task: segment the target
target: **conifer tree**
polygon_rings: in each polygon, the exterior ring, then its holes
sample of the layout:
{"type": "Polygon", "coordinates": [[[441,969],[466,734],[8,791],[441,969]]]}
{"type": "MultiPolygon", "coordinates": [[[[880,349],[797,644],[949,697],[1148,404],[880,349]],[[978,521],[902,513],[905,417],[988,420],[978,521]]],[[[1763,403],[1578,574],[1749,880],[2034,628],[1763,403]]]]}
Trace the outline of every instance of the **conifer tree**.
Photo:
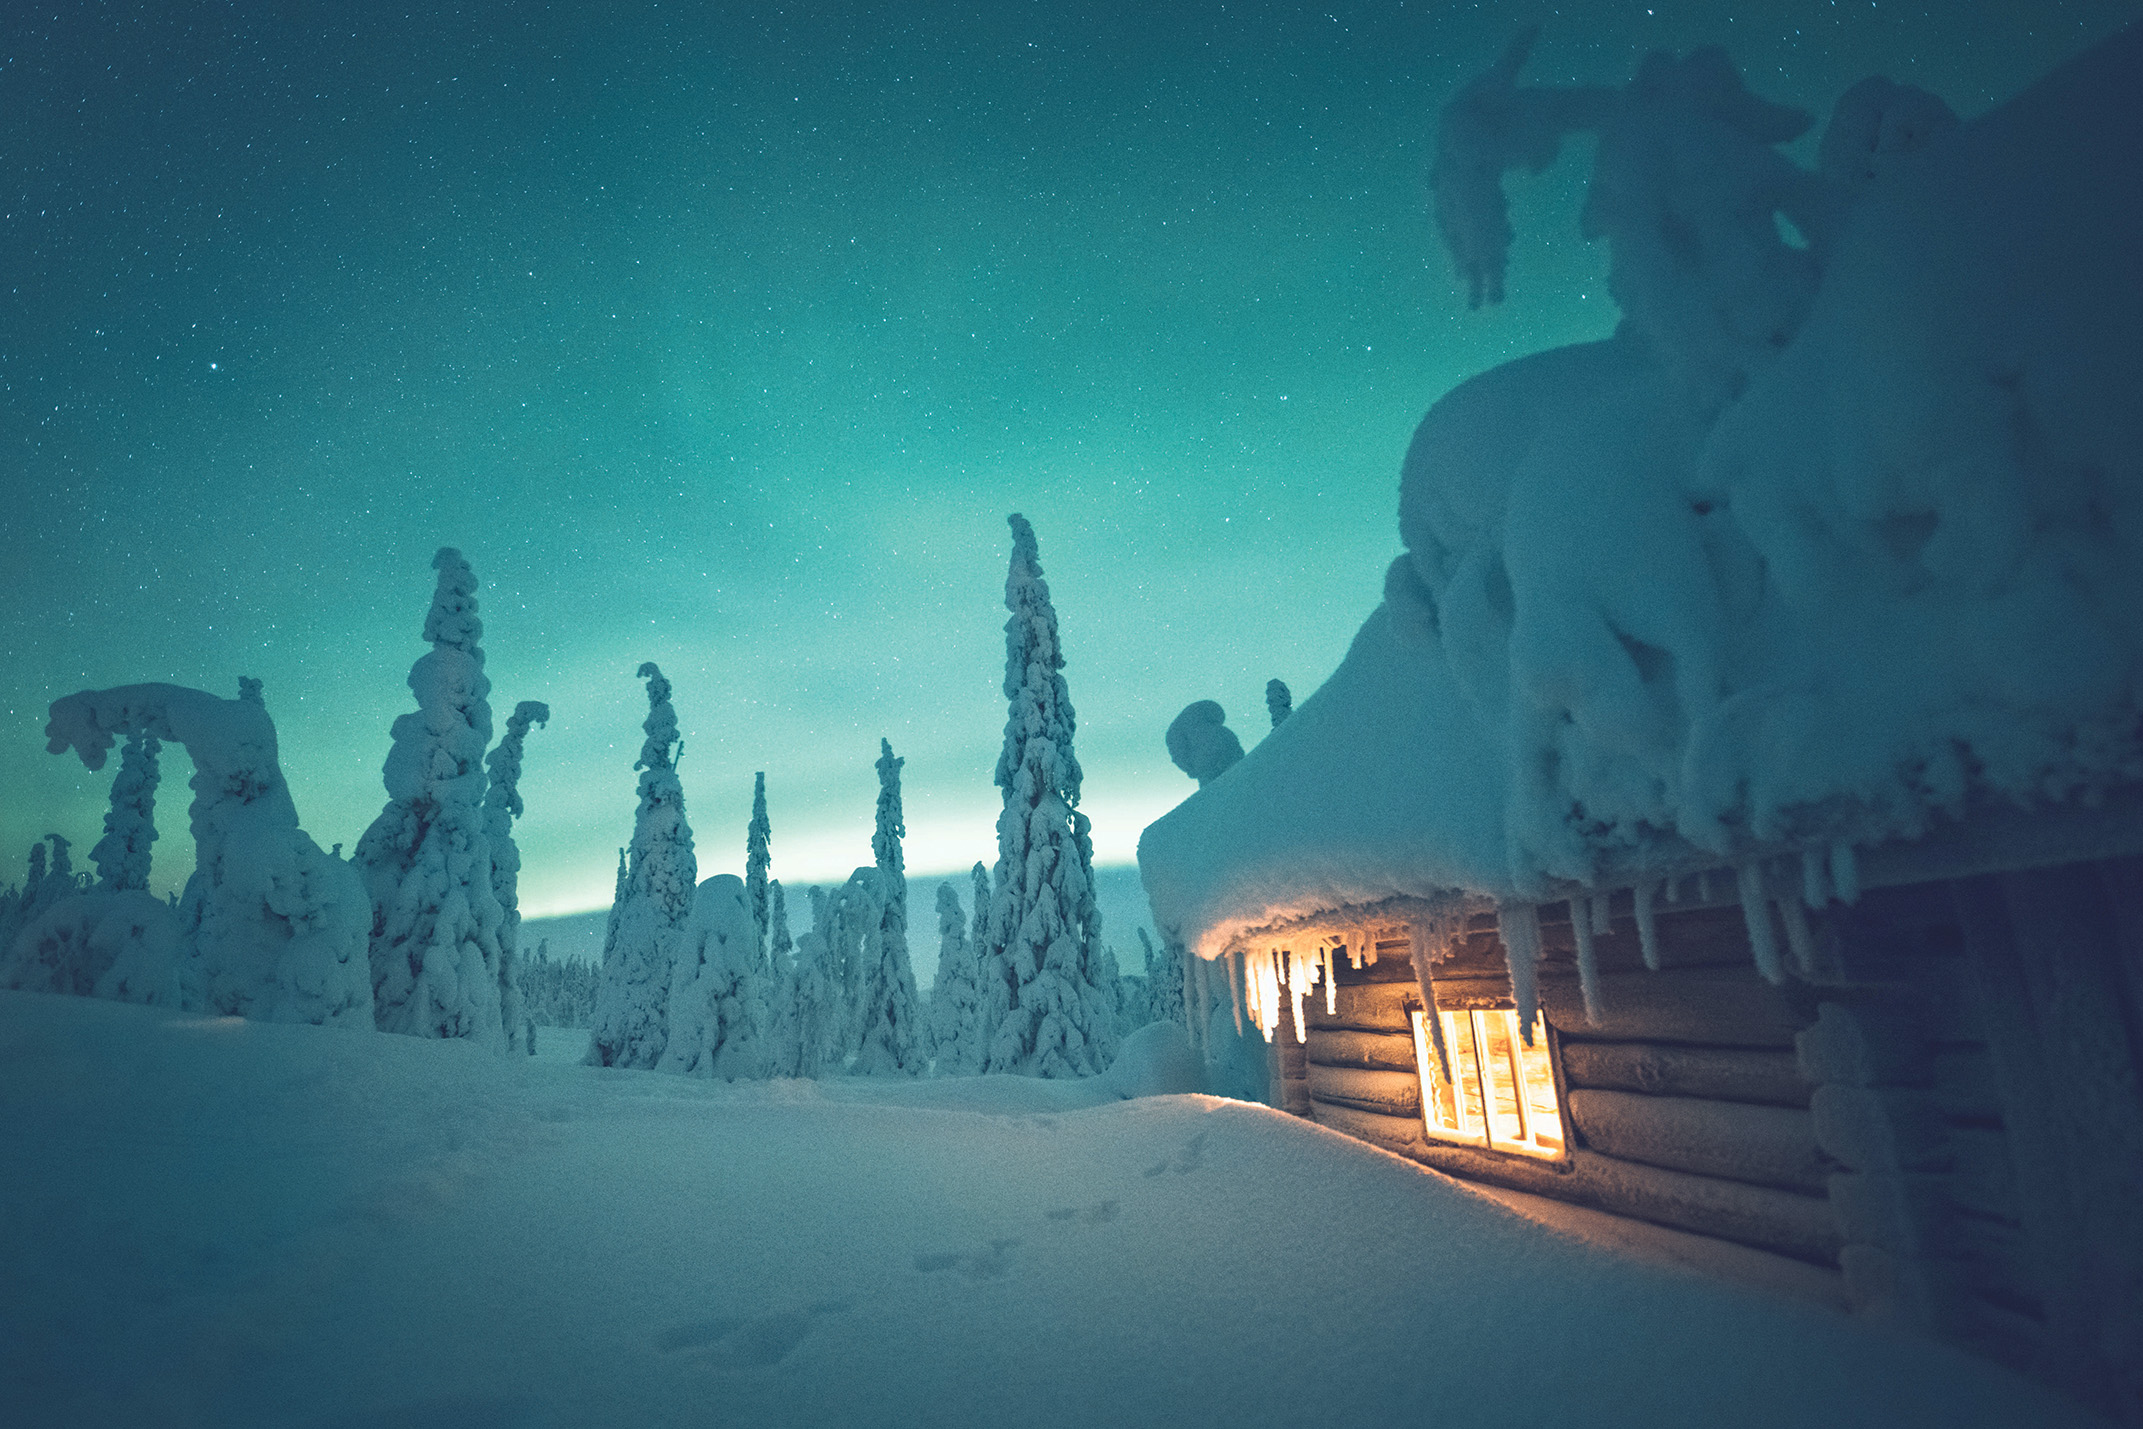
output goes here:
{"type": "Polygon", "coordinates": [[[873,839],[876,916],[863,930],[857,985],[857,1057],[853,1069],[859,1075],[918,1075],[927,1068],[929,1055],[928,1029],[915,983],[907,941],[905,864],[902,843],[905,831],[900,782],[903,760],[894,756],[889,741],[882,739],[877,769],[880,784],[873,839]]]}
{"type": "Polygon", "coordinates": [[[840,1003],[839,983],[828,936],[832,919],[830,901],[819,886],[808,889],[814,927],[797,940],[795,1010],[797,1059],[795,1076],[814,1079],[823,1076],[833,1058],[840,1003]]]}
{"type": "Polygon", "coordinates": [[[747,832],[745,887],[748,910],[757,928],[761,957],[765,956],[765,948],[769,933],[768,874],[770,863],[770,830],[765,793],[765,774],[759,771],[755,774],[752,810],[747,832]]]}
{"type": "Polygon", "coordinates": [[[935,1069],[939,1075],[971,1075],[980,1068],[975,1030],[979,1012],[976,958],[956,887],[949,881],[939,884],[936,900],[940,937],[940,954],[931,994],[932,1031],[936,1054],[935,1069]]]}
{"type": "Polygon", "coordinates": [[[769,880],[768,998],[770,1014],[768,1036],[770,1076],[793,1077],[798,1075],[797,1010],[797,979],[793,940],[788,927],[785,894],[780,880],[769,880]]]}
{"type": "Polygon", "coordinates": [[[742,879],[723,873],[703,881],[696,892],[692,913],[678,943],[667,1004],[667,1033],[656,1070],[727,1080],[765,1076],[767,1061],[762,1035],[766,1019],[763,967],[758,956],[759,927],[750,914],[742,879]]]}
{"type": "Polygon", "coordinates": [[[1185,1011],[1182,948],[1167,940],[1157,949],[1142,925],[1138,930],[1146,962],[1146,979],[1150,1021],[1173,1021],[1188,1028],[1188,1021],[1185,1011]]]}
{"type": "Polygon", "coordinates": [[[675,761],[681,752],[671,685],[653,662],[641,664],[635,677],[646,680],[650,711],[643,725],[645,739],[634,769],[639,770],[638,803],[629,858],[622,852],[618,894],[607,931],[601,987],[586,1062],[591,1065],[653,1068],[662,1054],[667,1028],[667,1003],[674,960],[693,905],[697,884],[697,864],[675,761]]]}
{"type": "Polygon", "coordinates": [[[518,792],[526,736],[531,724],[547,724],[550,709],[543,702],[520,701],[506,723],[506,731],[487,758],[489,785],[485,799],[486,828],[491,850],[494,893],[502,909],[499,964],[502,1018],[508,1050],[530,1054],[529,1021],[516,968],[521,917],[518,908],[518,874],[521,861],[511,828],[526,807],[518,792]]]}
{"type": "MultiPolygon", "coordinates": [[[[432,561],[439,577],[422,632],[433,649],[416,661],[407,680],[419,708],[396,718],[383,776],[390,800],[359,841],[353,862],[365,881],[373,906],[370,954],[376,1024],[380,1030],[419,1036],[470,1038],[503,1046],[500,933],[504,915],[497,899],[484,803],[488,779],[482,762],[492,731],[474,573],[456,549],[441,548],[432,561]]],[[[257,689],[241,696],[258,702],[257,689]]]]}
{"type": "Polygon", "coordinates": [[[122,750],[121,766],[113,782],[103,835],[89,855],[98,869],[100,887],[108,891],[146,890],[151,869],[151,845],[158,837],[154,824],[155,797],[160,778],[159,759],[161,740],[143,728],[132,732],[122,750]]]}
{"type": "Polygon", "coordinates": [[[1076,722],[1065,682],[1056,620],[1031,524],[1015,513],[1009,519],[1015,541],[1006,580],[1008,721],[995,780],[1004,797],[998,825],[999,849],[983,984],[995,1024],[984,1070],[1055,1077],[1089,1075],[1105,1069],[1114,1052],[1115,990],[1104,983],[1099,937],[1101,921],[1093,890],[1090,822],[1078,808],[1082,774],[1072,748],[1076,722]]]}

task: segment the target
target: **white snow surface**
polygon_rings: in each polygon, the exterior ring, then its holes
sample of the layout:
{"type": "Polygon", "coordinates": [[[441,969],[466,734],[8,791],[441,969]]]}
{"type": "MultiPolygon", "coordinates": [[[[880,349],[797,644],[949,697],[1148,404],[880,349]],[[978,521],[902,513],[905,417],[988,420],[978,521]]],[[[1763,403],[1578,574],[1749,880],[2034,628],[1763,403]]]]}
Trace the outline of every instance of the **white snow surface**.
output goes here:
{"type": "Polygon", "coordinates": [[[1068,1425],[1456,1424],[2015,1425],[2085,1422],[2080,1412],[2002,1369],[1805,1306],[1642,1263],[1529,1220],[1437,1174],[1265,1108],[1190,1094],[1119,1100],[1101,1078],[720,1083],[569,1063],[562,1054],[504,1060],[471,1043],[197,1016],[81,998],[0,993],[0,1135],[13,1167],[0,1181],[0,1419],[11,1424],[241,1426],[1068,1425]]]}
{"type": "MultiPolygon", "coordinates": [[[[2143,29],[2127,30],[1997,109],[1855,177],[1822,253],[1822,279],[1798,334],[1712,421],[1637,322],[1611,340],[1532,355],[1463,383],[1428,412],[1404,464],[1399,523],[1407,550],[1339,671],[1244,760],[1145,831],[1139,858],[1158,925],[1209,957],[1261,926],[1390,897],[1464,890],[1527,902],[1681,863],[1737,861],[1763,851],[1911,838],[1983,804],[2058,807],[2143,781],[2143,583],[2143,268],[2143,29]]],[[[1854,103],[1837,123],[1866,127],[1854,103]]]]}

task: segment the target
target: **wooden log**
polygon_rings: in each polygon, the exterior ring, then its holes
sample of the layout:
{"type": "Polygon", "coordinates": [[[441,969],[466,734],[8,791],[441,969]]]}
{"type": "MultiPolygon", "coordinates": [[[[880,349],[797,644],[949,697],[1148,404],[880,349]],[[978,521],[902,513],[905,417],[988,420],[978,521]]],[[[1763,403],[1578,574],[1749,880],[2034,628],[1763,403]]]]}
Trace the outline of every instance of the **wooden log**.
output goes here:
{"type": "Polygon", "coordinates": [[[1783,990],[1765,983],[1752,967],[1700,967],[1672,971],[1602,974],[1601,980],[1604,1007],[1597,1023],[1587,1020],[1575,979],[1542,978],[1541,1004],[1548,1021],[1567,1038],[1792,1049],[1795,1036],[1809,1022],[1783,990]]]}
{"type": "Polygon", "coordinates": [[[1395,1116],[1418,1116],[1420,1109],[1420,1085],[1418,1074],[1410,1070],[1405,1072],[1335,1067],[1310,1064],[1307,1082],[1310,1094],[1314,1100],[1395,1116]]]}
{"type": "Polygon", "coordinates": [[[1314,1109],[1318,1123],[1458,1177],[1507,1187],[1789,1255],[1829,1267],[1841,1242],[1825,1201],[1820,1197],[1627,1162],[1592,1151],[1576,1150],[1566,1162],[1553,1162],[1428,1140],[1417,1118],[1393,1117],[1319,1102],[1314,1109]]]}
{"type": "Polygon", "coordinates": [[[1312,1038],[1324,1030],[1339,1029],[1390,1032],[1410,1035],[1410,1025],[1407,1014],[1409,1005],[1419,1006],[1420,996],[1410,972],[1405,981],[1341,984],[1336,988],[1335,1013],[1325,1014],[1322,996],[1311,999],[1307,1015],[1312,1038]]]}
{"type": "Polygon", "coordinates": [[[1313,1105],[1307,1082],[1302,1079],[1288,1079],[1283,1083],[1281,1109],[1293,1115],[1307,1119],[1312,1117],[1313,1105]]]}
{"type": "Polygon", "coordinates": [[[1306,1053],[1304,1047],[1298,1045],[1282,1045],[1278,1047],[1280,1067],[1284,1076],[1298,1079],[1306,1075],[1306,1053]]]}
{"type": "Polygon", "coordinates": [[[1564,1041],[1560,1049],[1567,1082],[1573,1087],[1636,1091],[1659,1095],[1689,1095],[1721,1100],[1807,1107],[1812,1089],[1794,1055],[1781,1050],[1704,1048],[1667,1044],[1564,1041]]]}
{"type": "Polygon", "coordinates": [[[1570,1120],[1588,1148],[1619,1158],[1680,1171],[1814,1193],[1824,1193],[1831,1168],[1818,1148],[1811,1114],[1800,1109],[1682,1097],[1653,1096],[1619,1091],[1574,1090],[1569,1093],[1570,1120]]]}
{"type": "Polygon", "coordinates": [[[1414,1043],[1410,1033],[1402,1034],[1331,1029],[1311,1032],[1312,1040],[1305,1053],[1308,1061],[1326,1066],[1357,1067],[1398,1071],[1417,1071],[1414,1043]]]}

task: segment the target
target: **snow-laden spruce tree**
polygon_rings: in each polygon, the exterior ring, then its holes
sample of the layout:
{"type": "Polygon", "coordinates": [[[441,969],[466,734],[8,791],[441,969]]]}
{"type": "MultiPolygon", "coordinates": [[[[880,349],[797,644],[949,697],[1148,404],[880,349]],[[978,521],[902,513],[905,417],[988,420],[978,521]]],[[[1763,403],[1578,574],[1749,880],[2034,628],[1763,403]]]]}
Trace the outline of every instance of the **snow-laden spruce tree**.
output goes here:
{"type": "Polygon", "coordinates": [[[840,973],[827,935],[832,923],[831,902],[816,885],[808,890],[814,927],[797,940],[794,1005],[796,1059],[794,1075],[814,1079],[825,1075],[830,1065],[839,1069],[835,1053],[842,1002],[840,973]]]}
{"type": "Polygon", "coordinates": [[[928,1024],[915,983],[907,940],[905,863],[902,842],[905,832],[900,782],[903,760],[894,756],[889,741],[881,739],[881,755],[876,764],[880,787],[874,829],[876,916],[862,931],[856,993],[856,1059],[851,1070],[860,1075],[919,1075],[928,1068],[930,1049],[928,1024]]]}
{"type": "MultiPolygon", "coordinates": [[[[320,850],[303,831],[279,765],[274,724],[258,698],[221,699],[204,692],[165,684],[145,684],[75,694],[52,704],[46,732],[51,753],[74,749],[88,768],[101,768],[116,738],[140,729],[185,748],[196,769],[189,820],[195,841],[195,868],[177,908],[180,966],[178,993],[188,1008],[261,1020],[370,1027],[374,1020],[365,940],[372,912],[362,879],[344,861],[320,850]]],[[[161,980],[151,969],[129,990],[109,990],[104,995],[146,999],[161,980]]],[[[144,892],[113,895],[147,918],[146,905],[164,907],[144,892]]],[[[151,965],[155,951],[128,934],[151,965]]]]}
{"type": "Polygon", "coordinates": [[[499,967],[502,1022],[509,1051],[529,1053],[532,1023],[525,1007],[517,971],[520,914],[518,910],[518,874],[521,861],[511,827],[525,810],[518,788],[527,733],[532,724],[547,724],[550,711],[543,702],[521,701],[507,721],[505,733],[486,758],[489,785],[485,798],[486,827],[492,862],[494,893],[502,909],[499,967]]]}
{"type": "Polygon", "coordinates": [[[696,892],[690,918],[678,942],[667,1006],[667,1036],[655,1069],[685,1075],[732,1080],[765,1077],[768,1063],[763,1035],[766,1016],[764,971],[758,955],[759,926],[750,913],[744,882],[734,875],[724,874],[705,879],[696,892]]]}
{"type": "Polygon", "coordinates": [[[636,677],[646,680],[650,711],[643,725],[645,737],[637,762],[639,799],[629,857],[622,853],[619,883],[606,935],[602,980],[586,1063],[593,1065],[653,1068],[661,1056],[666,1033],[671,970],[697,889],[697,863],[676,767],[679,739],[670,683],[653,662],[641,664],[636,677]]]}
{"type": "Polygon", "coordinates": [[[1146,963],[1146,979],[1149,1021],[1171,1021],[1187,1027],[1184,994],[1183,949],[1172,941],[1166,940],[1157,948],[1142,925],[1138,931],[1146,963]]]}
{"type": "Polygon", "coordinates": [[[379,1030],[423,1037],[474,1039],[503,1047],[500,934],[504,916],[496,894],[485,802],[488,781],[483,759],[493,733],[474,574],[457,549],[441,547],[431,564],[439,574],[422,633],[433,648],[414,663],[407,680],[419,708],[395,719],[382,776],[390,799],[359,841],[352,861],[365,880],[373,906],[370,952],[375,1020],[379,1030]]]}
{"type": "Polygon", "coordinates": [[[930,1001],[936,1072],[940,1075],[971,1075],[978,1071],[980,1060],[974,1034],[979,1011],[976,958],[958,893],[951,881],[940,883],[935,897],[940,937],[939,958],[930,1001]]]}
{"type": "Polygon", "coordinates": [[[762,958],[769,931],[768,884],[771,833],[765,794],[765,774],[759,771],[754,777],[752,810],[747,832],[745,887],[748,910],[759,933],[762,958]]]}
{"type": "Polygon", "coordinates": [[[121,753],[121,766],[113,784],[102,837],[89,855],[99,872],[99,886],[106,891],[146,891],[151,867],[151,846],[158,836],[154,824],[155,795],[160,780],[159,757],[161,742],[144,729],[131,732],[121,753]]]}
{"type": "Polygon", "coordinates": [[[1103,981],[1099,943],[1100,915],[1094,898],[1090,822],[1078,807],[1082,774],[1072,748],[1076,721],[1064,677],[1056,617],[1039,563],[1035,534],[1023,515],[1009,517],[1014,543],[1006,581],[1008,721],[995,780],[1003,795],[988,942],[982,959],[984,996],[994,1027],[983,1070],[1055,1077],[1089,1075],[1105,1070],[1114,1052],[1115,991],[1103,981]]]}
{"type": "Polygon", "coordinates": [[[767,1040],[770,1076],[793,1077],[798,1075],[799,1050],[798,1046],[797,969],[793,940],[788,925],[784,890],[779,880],[769,880],[769,931],[767,977],[769,1014],[767,1040]]]}

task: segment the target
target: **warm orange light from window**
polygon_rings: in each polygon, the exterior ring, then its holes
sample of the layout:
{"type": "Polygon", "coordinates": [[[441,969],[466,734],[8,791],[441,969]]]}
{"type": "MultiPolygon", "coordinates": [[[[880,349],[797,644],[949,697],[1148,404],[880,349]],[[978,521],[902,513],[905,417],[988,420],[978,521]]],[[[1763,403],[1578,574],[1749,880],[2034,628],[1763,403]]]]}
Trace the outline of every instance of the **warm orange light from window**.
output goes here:
{"type": "Polygon", "coordinates": [[[1452,1079],[1446,1079],[1420,1010],[1410,1016],[1423,1092],[1422,1106],[1425,1129],[1432,1138],[1539,1157],[1560,1157],[1565,1145],[1545,1024],[1536,1017],[1531,1047],[1523,1045],[1515,1010],[1444,1011],[1439,1014],[1451,1065],[1452,1079]]]}

